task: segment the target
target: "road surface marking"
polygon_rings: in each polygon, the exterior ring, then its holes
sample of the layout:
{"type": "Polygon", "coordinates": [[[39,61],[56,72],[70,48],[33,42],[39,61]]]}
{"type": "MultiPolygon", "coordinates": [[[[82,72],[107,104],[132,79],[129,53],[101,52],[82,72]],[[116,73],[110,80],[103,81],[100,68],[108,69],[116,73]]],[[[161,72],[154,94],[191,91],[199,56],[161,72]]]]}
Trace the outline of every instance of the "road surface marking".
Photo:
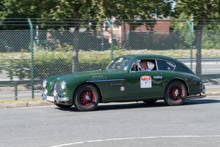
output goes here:
{"type": "Polygon", "coordinates": [[[157,136],[141,137],[136,137],[120,138],[105,139],[95,140],[84,141],[78,142],[70,143],[58,145],[52,146],[50,147],[64,147],[72,145],[76,145],[86,143],[102,142],[110,141],[114,141],[129,140],[144,139],[155,139],[170,138],[209,138],[220,137],[220,135],[184,135],[182,136],[157,136]]]}

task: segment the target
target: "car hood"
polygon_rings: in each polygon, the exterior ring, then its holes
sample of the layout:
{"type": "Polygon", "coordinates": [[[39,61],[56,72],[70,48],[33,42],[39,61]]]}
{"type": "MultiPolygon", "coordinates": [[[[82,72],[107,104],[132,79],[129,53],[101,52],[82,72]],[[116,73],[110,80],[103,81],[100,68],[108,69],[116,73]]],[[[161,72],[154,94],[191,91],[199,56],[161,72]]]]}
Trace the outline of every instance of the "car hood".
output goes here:
{"type": "Polygon", "coordinates": [[[125,71],[120,70],[116,70],[112,69],[114,70],[101,70],[87,71],[74,73],[60,76],[56,76],[55,75],[54,80],[60,80],[58,81],[66,80],[72,78],[83,77],[87,77],[100,76],[111,75],[118,74],[122,73],[121,74],[125,72],[125,71]]]}

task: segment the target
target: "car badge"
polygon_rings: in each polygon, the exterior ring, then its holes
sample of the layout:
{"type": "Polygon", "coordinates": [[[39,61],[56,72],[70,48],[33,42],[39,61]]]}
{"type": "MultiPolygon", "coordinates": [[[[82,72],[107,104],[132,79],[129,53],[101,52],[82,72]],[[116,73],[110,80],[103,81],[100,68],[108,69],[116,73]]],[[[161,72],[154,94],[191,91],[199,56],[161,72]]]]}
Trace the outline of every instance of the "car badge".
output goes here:
{"type": "Polygon", "coordinates": [[[125,89],[125,87],[120,87],[121,91],[124,91],[125,89]]]}

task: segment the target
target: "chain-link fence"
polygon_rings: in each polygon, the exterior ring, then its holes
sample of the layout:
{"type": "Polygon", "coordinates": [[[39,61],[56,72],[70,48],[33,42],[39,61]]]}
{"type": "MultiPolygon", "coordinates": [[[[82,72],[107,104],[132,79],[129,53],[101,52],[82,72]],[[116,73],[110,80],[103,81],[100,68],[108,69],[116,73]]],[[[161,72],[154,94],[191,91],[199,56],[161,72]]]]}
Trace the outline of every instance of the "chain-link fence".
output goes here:
{"type": "MultiPolygon", "coordinates": [[[[44,78],[55,75],[60,75],[84,71],[95,70],[106,67],[111,62],[111,47],[109,41],[111,34],[109,29],[98,30],[80,29],[79,31],[73,30],[57,30],[53,29],[43,30],[33,29],[33,64],[31,58],[31,39],[30,30],[1,30],[0,33],[0,85],[0,90],[4,91],[0,97],[1,100],[7,100],[7,94],[6,89],[10,86],[12,90],[22,88],[16,85],[22,84],[30,91],[26,96],[28,99],[31,98],[30,86],[31,84],[31,66],[33,65],[33,72],[35,88],[41,84],[44,78]]],[[[121,55],[134,54],[158,54],[177,58],[190,67],[190,30],[178,30],[174,31],[166,30],[155,31],[145,30],[127,30],[113,29],[113,58],[117,57],[121,55]]],[[[212,30],[206,30],[202,31],[202,39],[199,43],[196,37],[197,31],[194,30],[192,39],[193,47],[192,53],[193,61],[192,70],[195,71],[196,61],[197,44],[201,43],[202,53],[201,55],[202,59],[202,74],[218,74],[219,70],[210,70],[210,65],[215,69],[220,69],[219,66],[220,61],[219,57],[220,49],[220,45],[219,41],[220,37],[220,31],[212,30]]],[[[40,90],[35,93],[35,97],[40,98],[41,93],[40,90]]],[[[15,93],[11,92],[10,99],[13,99],[15,93]]],[[[24,98],[25,96],[19,96],[19,98],[24,98]]]]}

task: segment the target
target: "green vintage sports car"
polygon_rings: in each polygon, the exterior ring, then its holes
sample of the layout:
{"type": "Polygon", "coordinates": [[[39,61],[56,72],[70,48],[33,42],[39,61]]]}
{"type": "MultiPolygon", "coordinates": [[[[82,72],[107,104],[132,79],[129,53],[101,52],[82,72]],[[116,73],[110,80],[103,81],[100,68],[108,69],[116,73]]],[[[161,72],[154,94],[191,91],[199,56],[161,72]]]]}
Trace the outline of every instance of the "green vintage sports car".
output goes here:
{"type": "Polygon", "coordinates": [[[98,103],[113,102],[142,101],[146,103],[153,103],[160,99],[164,99],[165,103],[169,105],[182,105],[186,99],[193,98],[200,98],[205,97],[205,87],[200,78],[195,75],[189,68],[179,61],[169,57],[157,55],[124,55],[126,56],[121,56],[115,59],[108,65],[106,69],[68,74],[69,75],[55,76],[46,78],[43,82],[44,91],[42,93],[42,97],[48,101],[53,103],[61,108],[68,108],[74,105],[79,111],[86,111],[93,110],[97,107],[98,103]]]}

